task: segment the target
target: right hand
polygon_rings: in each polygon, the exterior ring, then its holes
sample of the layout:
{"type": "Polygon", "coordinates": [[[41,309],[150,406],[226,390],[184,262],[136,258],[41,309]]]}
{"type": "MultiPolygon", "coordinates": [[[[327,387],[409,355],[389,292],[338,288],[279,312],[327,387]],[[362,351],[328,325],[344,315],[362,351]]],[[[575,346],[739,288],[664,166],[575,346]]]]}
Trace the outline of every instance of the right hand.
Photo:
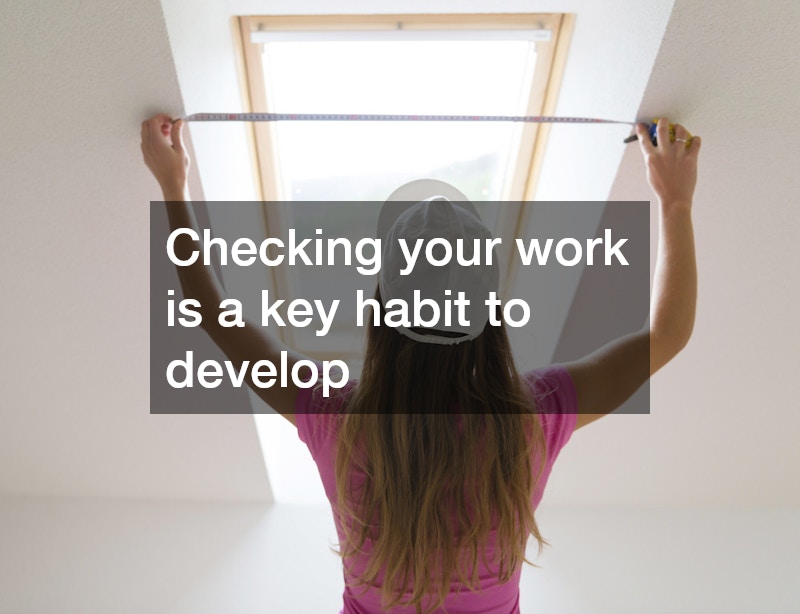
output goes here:
{"type": "Polygon", "coordinates": [[[169,115],[163,114],[158,114],[142,122],[141,127],[141,148],[145,163],[159,183],[164,193],[183,193],[186,187],[190,160],[188,155],[184,149],[182,138],[183,120],[178,120],[173,123],[169,115]]]}
{"type": "Polygon", "coordinates": [[[657,146],[652,145],[646,124],[637,124],[636,129],[638,138],[647,167],[647,179],[657,196],[662,206],[682,206],[690,209],[697,178],[697,162],[702,140],[697,135],[690,138],[687,131],[682,125],[675,125],[675,142],[671,141],[669,133],[669,120],[662,118],[657,123],[657,146]]]}

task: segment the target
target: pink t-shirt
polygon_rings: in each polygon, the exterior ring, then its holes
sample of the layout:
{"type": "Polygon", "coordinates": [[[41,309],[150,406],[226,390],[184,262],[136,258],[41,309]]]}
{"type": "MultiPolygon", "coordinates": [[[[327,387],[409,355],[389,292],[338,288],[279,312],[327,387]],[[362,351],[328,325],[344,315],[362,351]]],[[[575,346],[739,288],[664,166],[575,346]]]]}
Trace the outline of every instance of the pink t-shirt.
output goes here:
{"type": "MultiPolygon", "coordinates": [[[[575,389],[567,371],[561,366],[552,366],[545,369],[529,372],[523,376],[536,398],[546,443],[546,463],[532,498],[533,509],[538,506],[555,459],[572,434],[576,424],[577,400],[575,389]]],[[[310,389],[300,389],[296,404],[296,422],[300,439],[307,445],[318,467],[326,494],[333,507],[337,503],[334,459],[339,418],[344,395],[327,399],[312,394],[310,389]]],[[[515,614],[519,612],[519,586],[521,566],[508,581],[502,584],[490,569],[481,567],[479,571],[480,591],[474,592],[454,584],[441,610],[450,614],[515,614]]],[[[380,608],[380,590],[376,588],[350,587],[346,573],[343,614],[377,614],[385,611],[380,608]]],[[[487,560],[491,560],[495,537],[491,534],[487,542],[487,560]]],[[[414,608],[393,608],[390,614],[414,614],[414,608]]],[[[337,522],[338,540],[343,541],[341,528],[337,522]]],[[[353,573],[357,574],[362,565],[354,565],[353,573]]],[[[349,387],[344,387],[345,394],[349,387]]]]}

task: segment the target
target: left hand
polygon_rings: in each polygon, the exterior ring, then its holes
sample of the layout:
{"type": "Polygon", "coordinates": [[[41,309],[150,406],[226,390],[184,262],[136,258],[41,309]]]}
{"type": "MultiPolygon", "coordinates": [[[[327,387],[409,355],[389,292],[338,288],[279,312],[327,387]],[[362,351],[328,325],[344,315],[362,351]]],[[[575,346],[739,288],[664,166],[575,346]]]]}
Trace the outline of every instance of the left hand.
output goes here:
{"type": "Polygon", "coordinates": [[[184,149],[182,138],[183,120],[178,120],[173,123],[171,117],[165,114],[158,114],[142,122],[141,127],[141,148],[145,163],[155,177],[165,193],[183,193],[186,187],[190,160],[188,155],[184,149]]]}
{"type": "Polygon", "coordinates": [[[675,139],[670,138],[668,120],[663,118],[658,120],[657,131],[657,146],[653,145],[649,136],[648,127],[644,124],[637,124],[636,128],[647,169],[647,179],[663,207],[680,207],[690,209],[697,179],[698,156],[702,140],[697,136],[692,137],[682,125],[675,124],[675,139]]]}

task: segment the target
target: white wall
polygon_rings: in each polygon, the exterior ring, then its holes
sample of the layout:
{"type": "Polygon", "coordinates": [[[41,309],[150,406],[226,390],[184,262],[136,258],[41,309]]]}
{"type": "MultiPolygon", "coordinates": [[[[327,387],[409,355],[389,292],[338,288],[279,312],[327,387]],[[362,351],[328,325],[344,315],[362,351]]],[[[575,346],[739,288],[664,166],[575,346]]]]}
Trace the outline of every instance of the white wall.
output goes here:
{"type": "MultiPolygon", "coordinates": [[[[336,540],[329,507],[314,506],[132,502],[82,499],[0,498],[0,611],[24,614],[35,612],[207,614],[280,612],[284,614],[338,613],[343,585],[338,559],[328,548],[336,540]]],[[[794,582],[800,565],[800,512],[773,510],[563,508],[544,505],[539,515],[540,526],[551,545],[537,562],[541,569],[524,568],[521,601],[522,611],[552,614],[768,613],[799,611],[800,597],[794,582]]]]}
{"type": "Polygon", "coordinates": [[[176,112],[183,106],[159,1],[128,2],[69,0],[60,2],[0,2],[0,176],[2,215],[0,250],[2,349],[0,353],[0,493],[247,500],[267,500],[270,492],[252,416],[178,416],[149,414],[149,201],[161,198],[159,188],[141,160],[140,121],[157,111],[176,112]]]}
{"type": "MultiPolygon", "coordinates": [[[[800,39],[796,35],[800,6],[795,0],[754,3],[747,0],[676,1],[642,101],[642,113],[655,118],[667,113],[703,139],[693,217],[696,235],[699,291],[695,331],[687,349],[652,379],[650,416],[610,416],[577,433],[560,458],[550,486],[553,499],[564,505],[580,504],[669,506],[676,505],[735,507],[800,507],[800,410],[796,382],[800,364],[800,326],[796,323],[800,296],[796,263],[797,247],[800,142],[793,138],[789,121],[800,99],[800,74],[789,59],[800,57],[800,39]]],[[[649,195],[640,152],[631,144],[624,154],[610,198],[636,200],[649,195]]]]}

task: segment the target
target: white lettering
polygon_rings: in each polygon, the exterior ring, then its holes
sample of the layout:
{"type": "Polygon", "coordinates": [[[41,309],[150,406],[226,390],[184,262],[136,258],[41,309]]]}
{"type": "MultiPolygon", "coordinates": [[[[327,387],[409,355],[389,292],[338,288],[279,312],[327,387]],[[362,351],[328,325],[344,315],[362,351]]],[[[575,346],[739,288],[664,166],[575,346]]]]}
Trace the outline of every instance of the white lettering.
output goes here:
{"type": "MultiPolygon", "coordinates": [[[[221,364],[214,360],[205,360],[197,367],[197,382],[200,387],[208,389],[219,387],[225,379],[235,388],[242,388],[249,369],[250,373],[249,385],[257,389],[266,389],[274,386],[278,371],[275,363],[269,360],[259,360],[251,365],[250,361],[244,361],[236,367],[231,360],[226,360],[221,364]]],[[[309,388],[314,386],[321,380],[323,396],[328,397],[331,389],[343,388],[349,380],[349,369],[346,363],[340,360],[322,361],[321,366],[310,360],[299,360],[288,369],[288,351],[280,351],[281,387],[288,386],[287,374],[291,376],[292,384],[300,388],[309,388]]],[[[178,359],[171,361],[167,367],[166,376],[168,383],[174,388],[194,388],[194,351],[187,351],[184,360],[178,359]],[[183,378],[176,377],[176,370],[183,370],[183,378]]]]}
{"type": "Polygon", "coordinates": [[[412,272],[423,244],[423,239],[417,239],[415,244],[413,253],[409,253],[407,243],[405,239],[398,239],[399,243],[407,264],[406,268],[401,270],[401,275],[407,275],[412,272]]]}

